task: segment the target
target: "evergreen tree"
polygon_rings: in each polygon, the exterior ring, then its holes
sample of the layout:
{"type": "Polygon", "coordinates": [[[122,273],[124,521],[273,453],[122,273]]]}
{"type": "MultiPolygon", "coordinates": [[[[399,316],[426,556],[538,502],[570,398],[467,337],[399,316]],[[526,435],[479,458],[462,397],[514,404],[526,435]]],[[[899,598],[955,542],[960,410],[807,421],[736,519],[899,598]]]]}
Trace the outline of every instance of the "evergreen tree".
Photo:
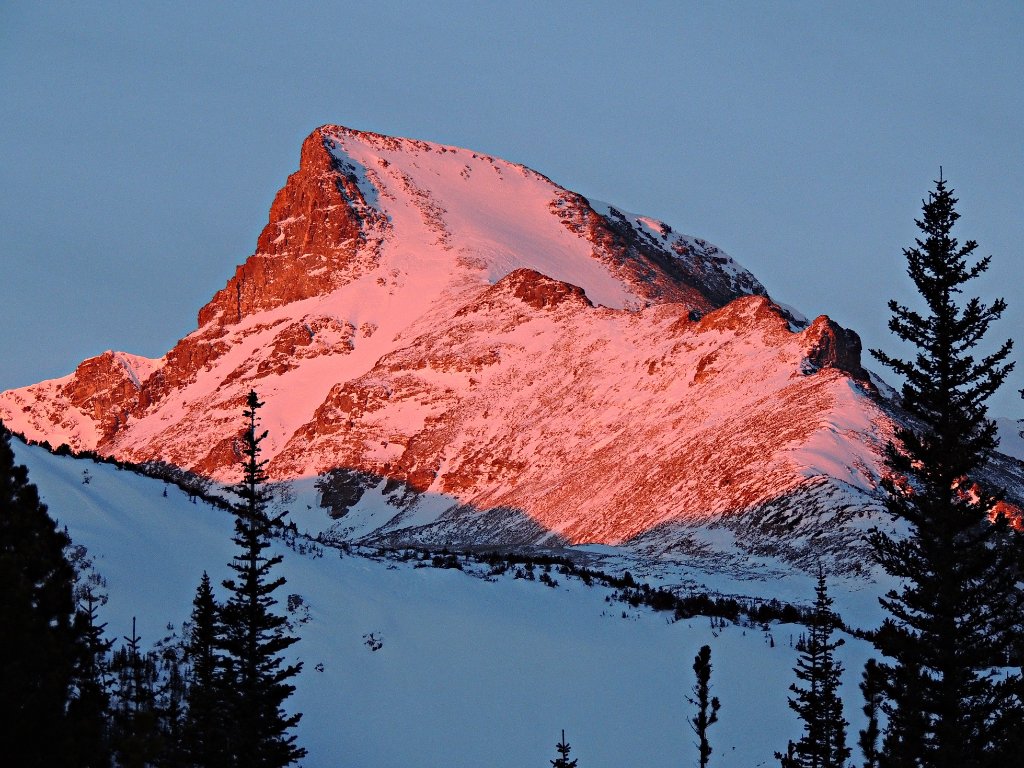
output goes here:
{"type": "Polygon", "coordinates": [[[707,737],[707,731],[710,726],[718,721],[718,712],[720,708],[720,703],[717,697],[710,697],[710,677],[712,669],[711,660],[711,648],[705,644],[699,651],[694,660],[693,669],[695,673],[697,682],[692,690],[694,698],[687,697],[688,701],[698,709],[697,713],[690,721],[691,728],[698,737],[699,763],[700,768],[707,768],[712,749],[707,737]]]}
{"type": "Polygon", "coordinates": [[[843,639],[831,640],[832,631],[840,624],[832,609],[833,600],[828,596],[824,572],[819,568],[816,590],[816,601],[804,650],[800,654],[794,671],[799,681],[789,688],[796,695],[789,700],[789,707],[796,712],[803,724],[803,735],[784,758],[780,752],[775,755],[787,766],[798,768],[843,768],[851,750],[846,745],[846,728],[848,724],[843,715],[843,704],[839,694],[839,689],[842,666],[834,657],[834,651],[845,643],[843,639]]]}
{"type": "Polygon", "coordinates": [[[571,750],[571,746],[565,741],[564,730],[561,730],[561,741],[556,746],[556,750],[560,756],[555,760],[550,760],[552,768],[576,768],[578,761],[577,759],[570,760],[569,757],[571,750]]]}
{"type": "Polygon", "coordinates": [[[75,622],[80,641],[75,658],[73,681],[74,692],[68,708],[72,734],[70,756],[71,764],[80,768],[105,768],[111,764],[110,723],[110,708],[109,653],[112,643],[104,637],[105,624],[98,623],[97,610],[106,597],[98,594],[93,584],[88,583],[82,586],[75,622]]]}
{"type": "Polygon", "coordinates": [[[157,681],[155,696],[155,706],[158,717],[159,738],[162,745],[156,764],[160,768],[193,768],[185,747],[184,739],[185,719],[187,712],[188,681],[186,669],[186,649],[184,641],[175,634],[173,625],[167,624],[169,634],[159,641],[149,653],[156,669],[157,681]]]}
{"type": "Polygon", "coordinates": [[[997,444],[995,425],[987,417],[985,402],[1010,372],[1010,340],[978,359],[972,351],[1006,307],[1001,298],[986,306],[977,298],[961,300],[963,286],[988,269],[989,256],[974,262],[975,241],[960,243],[951,234],[958,217],[954,195],[940,175],[917,223],[923,235],[906,251],[908,273],[928,308],[923,314],[890,300],[890,330],[916,350],[908,361],[873,350],[874,357],[904,378],[902,405],[910,417],[886,452],[893,476],[884,481],[888,511],[908,529],[907,539],[893,538],[876,529],[869,538],[878,562],[901,583],[881,600],[893,619],[878,635],[877,647],[892,661],[885,663],[887,727],[879,764],[883,767],[967,768],[1008,764],[1006,751],[1012,733],[1021,731],[1019,668],[1005,680],[992,670],[1022,618],[1020,545],[1004,516],[994,515],[998,494],[971,481],[997,444]]]}
{"type": "Polygon", "coordinates": [[[209,576],[204,572],[193,602],[186,652],[191,665],[186,695],[187,707],[182,737],[184,749],[192,764],[201,768],[227,768],[228,758],[225,736],[228,724],[224,721],[225,695],[222,671],[222,659],[218,651],[221,634],[220,607],[216,601],[209,576]]]}
{"type": "Polygon", "coordinates": [[[879,717],[884,699],[883,694],[883,680],[881,672],[875,659],[870,659],[866,663],[860,688],[865,701],[863,712],[867,718],[867,725],[859,734],[858,744],[864,757],[863,768],[878,768],[879,762],[879,748],[880,726],[879,717]]]}
{"type": "Polygon", "coordinates": [[[68,709],[73,692],[75,660],[80,647],[73,592],[75,573],[64,553],[70,541],[50,517],[23,465],[16,465],[8,431],[0,424],[0,737],[5,761],[18,766],[57,766],[69,764],[68,755],[72,745],[68,709]]]}
{"type": "Polygon", "coordinates": [[[286,715],[281,704],[295,689],[288,681],[299,673],[302,664],[284,665],[281,654],[298,640],[286,633],[286,617],[272,610],[277,603],[272,594],[286,582],[283,577],[272,578],[272,569],[282,561],[282,557],[267,555],[272,531],[283,526],[283,514],[271,516],[267,509],[270,496],[266,488],[265,461],[260,459],[260,444],[267,432],[258,432],[258,410],[263,404],[253,390],[248,395],[244,415],[247,421],[243,442],[245,460],[243,481],[233,489],[241,501],[235,508],[235,532],[233,540],[240,550],[229,565],[237,576],[223,582],[230,595],[222,613],[226,703],[231,765],[241,768],[275,768],[292,764],[306,754],[305,749],[295,745],[296,735],[288,733],[299,721],[301,714],[286,715]]]}
{"type": "Polygon", "coordinates": [[[787,750],[785,754],[776,752],[774,757],[780,761],[780,768],[797,768],[799,764],[796,751],[796,744],[790,740],[787,745],[787,750]]]}
{"type": "Polygon", "coordinates": [[[113,675],[112,738],[114,754],[119,768],[146,768],[154,765],[166,747],[161,737],[159,716],[156,701],[156,689],[158,673],[153,655],[141,651],[141,639],[136,632],[136,622],[133,617],[131,636],[124,638],[125,644],[114,653],[111,662],[111,671],[113,675]]]}

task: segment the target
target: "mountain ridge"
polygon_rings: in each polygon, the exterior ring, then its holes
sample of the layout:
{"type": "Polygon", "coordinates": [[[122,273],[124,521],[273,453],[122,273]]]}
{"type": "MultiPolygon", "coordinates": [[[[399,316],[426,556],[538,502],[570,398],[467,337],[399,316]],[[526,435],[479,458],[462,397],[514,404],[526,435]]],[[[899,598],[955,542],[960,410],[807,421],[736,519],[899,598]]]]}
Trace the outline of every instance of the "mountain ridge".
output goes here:
{"type": "Polygon", "coordinates": [[[342,475],[348,507],[317,497],[339,532],[379,539],[484,544],[494,537],[523,544],[596,542],[634,545],[663,554],[683,551],[692,525],[725,525],[751,547],[780,547],[797,561],[824,547],[853,565],[860,553],[863,525],[880,517],[876,484],[884,472],[882,448],[891,435],[891,416],[860,361],[860,338],[822,315],[811,323],[773,302],[757,279],[714,245],[649,218],[590,201],[528,168],[467,150],[323,125],[302,142],[299,167],[276,196],[254,252],[198,313],[198,327],[157,361],[112,351],[85,361],[70,376],[0,394],[0,418],[24,436],[137,462],[161,460],[227,482],[236,479],[239,411],[245,392],[254,387],[265,401],[267,468],[276,480],[316,479],[326,489],[342,475]]]}

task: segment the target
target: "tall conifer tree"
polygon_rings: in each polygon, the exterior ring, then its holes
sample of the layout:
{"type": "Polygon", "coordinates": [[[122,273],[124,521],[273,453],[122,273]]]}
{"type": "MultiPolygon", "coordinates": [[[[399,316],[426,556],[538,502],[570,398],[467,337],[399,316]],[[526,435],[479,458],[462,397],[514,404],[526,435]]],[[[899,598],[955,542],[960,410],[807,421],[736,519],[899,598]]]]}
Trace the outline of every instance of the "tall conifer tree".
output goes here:
{"type": "Polygon", "coordinates": [[[282,561],[281,555],[267,555],[273,530],[282,528],[284,514],[271,516],[268,511],[269,493],[266,487],[265,461],[260,459],[260,444],[268,433],[259,431],[258,409],[263,405],[252,390],[247,396],[245,413],[246,429],[243,437],[244,471],[243,481],[233,489],[240,501],[235,510],[235,532],[233,540],[240,550],[229,565],[237,577],[223,582],[230,595],[223,611],[223,649],[225,656],[225,674],[231,765],[241,768],[276,768],[294,763],[306,754],[305,749],[296,745],[296,736],[290,732],[301,718],[300,714],[286,715],[281,706],[295,689],[288,681],[299,673],[302,663],[285,665],[280,655],[298,640],[286,633],[286,616],[273,611],[277,602],[272,594],[285,583],[284,577],[272,577],[272,569],[282,561]]]}
{"type": "Polygon", "coordinates": [[[69,764],[70,735],[67,709],[72,698],[75,662],[80,646],[75,617],[74,570],[63,553],[70,541],[49,515],[23,465],[16,465],[9,434],[0,422],[0,739],[5,759],[18,766],[57,766],[69,764]]]}
{"type": "Polygon", "coordinates": [[[890,300],[890,330],[915,349],[908,361],[874,350],[874,357],[904,378],[902,405],[910,417],[886,452],[892,476],[884,482],[889,512],[909,530],[907,539],[893,538],[876,529],[870,538],[877,560],[901,584],[881,600],[892,618],[878,635],[878,647],[885,655],[887,728],[880,758],[881,767],[965,768],[1008,765],[1007,745],[1013,732],[1022,730],[1019,667],[1006,680],[991,669],[1001,660],[1010,635],[1021,624],[1022,608],[1020,551],[1005,517],[994,515],[998,494],[972,480],[997,444],[995,424],[987,418],[986,401],[1010,373],[1010,340],[978,358],[974,349],[1006,307],[1001,298],[987,306],[977,298],[963,299],[963,287],[987,269],[990,257],[974,261],[975,241],[960,242],[951,234],[958,217],[955,198],[941,174],[917,224],[922,234],[905,252],[909,274],[928,309],[923,314],[890,300]]]}
{"type": "Polygon", "coordinates": [[[712,671],[710,646],[705,645],[701,647],[694,659],[693,667],[696,677],[696,684],[692,690],[693,698],[688,697],[688,701],[697,707],[697,713],[690,721],[691,728],[698,737],[699,768],[707,768],[712,751],[707,732],[709,727],[718,721],[719,699],[711,696],[710,676],[712,671]]]}
{"type": "Polygon", "coordinates": [[[879,752],[880,723],[879,718],[883,701],[884,682],[875,659],[869,659],[865,666],[860,686],[865,702],[862,710],[867,719],[866,727],[859,733],[858,744],[864,757],[863,768],[878,768],[879,752]]]}
{"type": "Polygon", "coordinates": [[[220,608],[216,601],[209,576],[204,572],[193,602],[193,608],[186,644],[186,652],[190,665],[186,695],[186,712],[182,738],[184,750],[192,764],[200,768],[228,768],[228,759],[226,739],[225,704],[226,695],[223,670],[223,661],[218,649],[222,635],[220,608]]]}
{"type": "Polygon", "coordinates": [[[843,703],[839,693],[840,680],[843,667],[834,657],[835,650],[844,644],[844,639],[832,640],[831,635],[840,623],[832,608],[833,600],[828,596],[824,573],[819,569],[816,590],[816,600],[805,648],[798,659],[795,673],[799,682],[792,685],[790,690],[796,695],[789,700],[789,705],[798,715],[803,723],[803,734],[784,757],[780,752],[776,756],[788,768],[844,768],[851,751],[846,744],[846,728],[848,724],[843,715],[843,703]]]}
{"type": "Polygon", "coordinates": [[[74,693],[69,706],[69,719],[72,731],[71,764],[80,768],[106,768],[112,762],[109,662],[109,652],[113,643],[104,634],[106,624],[98,621],[98,608],[105,600],[105,596],[98,595],[93,584],[87,583],[82,589],[75,621],[79,642],[73,678],[74,693]]]}

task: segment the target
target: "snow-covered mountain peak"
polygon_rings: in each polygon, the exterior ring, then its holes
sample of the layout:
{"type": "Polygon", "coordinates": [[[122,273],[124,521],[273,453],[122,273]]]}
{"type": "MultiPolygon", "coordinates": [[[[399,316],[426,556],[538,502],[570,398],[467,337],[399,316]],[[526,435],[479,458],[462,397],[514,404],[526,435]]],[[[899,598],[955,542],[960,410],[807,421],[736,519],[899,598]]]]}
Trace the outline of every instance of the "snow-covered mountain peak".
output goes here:
{"type": "Polygon", "coordinates": [[[232,324],[255,312],[325,294],[370,275],[391,294],[404,285],[431,301],[443,292],[494,283],[516,269],[532,269],[557,280],[580,286],[594,303],[614,308],[637,308],[651,302],[680,301],[704,312],[746,293],[766,293],[758,281],[719,249],[699,239],[680,235],[653,219],[624,214],[610,206],[596,206],[526,167],[459,148],[356,131],[338,126],[323,126],[303,142],[299,169],[276,196],[255,252],[199,315],[199,324],[232,324]]]}
{"type": "Polygon", "coordinates": [[[454,147],[324,125],[303,141],[298,169],[278,192],[254,252],[200,311],[198,327],[158,361],[112,352],[85,361],[68,377],[0,394],[0,418],[27,438],[137,461],[159,460],[227,482],[237,478],[241,404],[252,387],[264,399],[265,453],[273,477],[303,486],[334,536],[459,543],[627,542],[655,553],[687,551],[693,525],[725,525],[749,548],[769,538],[796,560],[829,547],[854,558],[859,516],[874,514],[881,448],[892,426],[861,366],[859,338],[822,315],[811,323],[773,302],[757,279],[715,246],[654,219],[586,199],[523,166],[454,147]],[[808,538],[820,528],[833,532],[833,539],[808,538]]]}

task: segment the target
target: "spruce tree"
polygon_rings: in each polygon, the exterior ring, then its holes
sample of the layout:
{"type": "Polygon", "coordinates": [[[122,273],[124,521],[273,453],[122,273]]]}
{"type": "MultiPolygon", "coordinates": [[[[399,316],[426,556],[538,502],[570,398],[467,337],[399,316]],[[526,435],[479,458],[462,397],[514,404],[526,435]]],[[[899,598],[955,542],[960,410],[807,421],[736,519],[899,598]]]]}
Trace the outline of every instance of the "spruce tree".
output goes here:
{"type": "Polygon", "coordinates": [[[880,714],[883,701],[883,678],[876,659],[869,659],[865,666],[860,686],[865,702],[862,710],[867,719],[866,727],[859,733],[858,745],[864,758],[863,768],[878,768],[879,761],[880,714]]]}
{"type": "Polygon", "coordinates": [[[140,638],[136,630],[136,622],[133,617],[131,635],[124,637],[124,644],[112,655],[111,670],[114,679],[112,715],[112,741],[115,758],[119,768],[143,768],[154,765],[166,748],[160,732],[160,720],[156,702],[156,693],[158,670],[153,655],[143,652],[140,638]]]}
{"type": "Polygon", "coordinates": [[[803,724],[803,735],[789,750],[784,760],[781,752],[775,755],[784,765],[799,768],[843,768],[851,752],[846,743],[846,728],[848,724],[843,715],[843,704],[839,694],[840,679],[843,667],[834,657],[834,651],[845,643],[842,638],[832,642],[831,635],[840,623],[832,610],[833,601],[828,595],[824,572],[819,568],[817,581],[815,609],[811,617],[808,638],[794,670],[799,682],[789,688],[796,695],[789,700],[789,707],[796,712],[803,724]]]}
{"type": "Polygon", "coordinates": [[[280,655],[298,640],[286,633],[286,616],[273,611],[277,602],[272,594],[286,582],[283,577],[272,577],[272,571],[282,560],[281,555],[267,555],[273,530],[282,528],[284,515],[270,515],[268,511],[269,493],[266,487],[265,461],[260,459],[260,444],[267,433],[258,431],[258,410],[263,404],[252,390],[247,396],[245,414],[246,428],[243,438],[244,472],[243,481],[232,489],[241,501],[235,506],[235,532],[233,540],[240,550],[229,565],[237,577],[224,581],[224,587],[231,593],[222,611],[225,687],[230,764],[239,768],[275,768],[292,764],[305,755],[307,751],[295,744],[296,736],[290,732],[300,720],[301,714],[286,715],[281,706],[295,689],[288,681],[299,673],[302,663],[285,665],[280,655]]]}
{"type": "Polygon", "coordinates": [[[718,721],[718,712],[720,708],[720,703],[717,697],[711,697],[710,675],[712,670],[710,646],[704,645],[695,657],[693,667],[696,677],[696,684],[692,690],[693,698],[687,697],[688,702],[697,707],[697,713],[690,721],[691,728],[698,737],[699,762],[700,768],[706,768],[712,751],[707,735],[707,731],[710,726],[718,721]]]}
{"type": "Polygon", "coordinates": [[[49,515],[23,465],[16,465],[8,431],[0,424],[0,737],[5,761],[21,766],[67,766],[72,737],[67,711],[73,694],[74,670],[80,644],[73,592],[76,573],[64,555],[70,540],[49,515]]]}
{"type": "Polygon", "coordinates": [[[222,629],[219,606],[215,598],[209,575],[204,571],[195,595],[186,644],[186,654],[190,664],[186,694],[186,712],[182,735],[183,749],[192,764],[200,768],[226,768],[228,761],[226,738],[225,699],[223,660],[218,650],[222,629]]]}
{"type": "Polygon", "coordinates": [[[786,753],[775,752],[775,757],[779,762],[781,768],[797,768],[799,764],[796,752],[796,744],[790,740],[787,744],[787,749],[786,753]]]}
{"type": "Polygon", "coordinates": [[[169,634],[160,640],[149,652],[156,670],[155,710],[158,716],[159,737],[162,747],[156,763],[158,768],[193,768],[193,764],[185,750],[184,737],[185,719],[187,712],[188,679],[186,665],[186,646],[184,640],[175,634],[173,625],[167,624],[169,634]]]}
{"type": "Polygon", "coordinates": [[[564,730],[561,730],[561,741],[556,745],[556,750],[560,756],[556,759],[550,761],[553,768],[576,768],[578,761],[577,759],[570,760],[569,757],[571,751],[571,747],[565,740],[564,730]]]}
{"type": "Polygon", "coordinates": [[[986,401],[1010,373],[1010,340],[977,358],[975,348],[1006,307],[1001,298],[987,305],[977,298],[963,299],[963,287],[986,270],[991,257],[974,261],[975,241],[960,244],[951,232],[958,218],[955,197],[941,176],[924,204],[915,246],[904,250],[909,274],[928,310],[921,313],[890,300],[890,330],[915,349],[907,361],[875,350],[871,354],[902,377],[902,406],[909,416],[885,454],[892,475],[883,481],[888,511],[908,530],[907,538],[895,538],[875,529],[869,538],[878,562],[900,585],[881,600],[891,619],[878,634],[877,645],[885,657],[887,727],[879,763],[883,767],[961,768],[1006,765],[1011,734],[1024,728],[1020,712],[1020,668],[1004,678],[993,670],[1022,617],[1020,544],[1005,517],[994,514],[998,493],[977,483],[980,468],[997,444],[995,424],[987,418],[986,401]]]}
{"type": "Polygon", "coordinates": [[[71,764],[80,768],[104,768],[112,762],[109,663],[109,652],[113,642],[103,635],[106,624],[98,622],[98,609],[106,597],[97,593],[93,584],[82,585],[75,622],[80,642],[76,653],[73,680],[74,691],[68,709],[68,717],[72,733],[70,756],[71,764]]]}

